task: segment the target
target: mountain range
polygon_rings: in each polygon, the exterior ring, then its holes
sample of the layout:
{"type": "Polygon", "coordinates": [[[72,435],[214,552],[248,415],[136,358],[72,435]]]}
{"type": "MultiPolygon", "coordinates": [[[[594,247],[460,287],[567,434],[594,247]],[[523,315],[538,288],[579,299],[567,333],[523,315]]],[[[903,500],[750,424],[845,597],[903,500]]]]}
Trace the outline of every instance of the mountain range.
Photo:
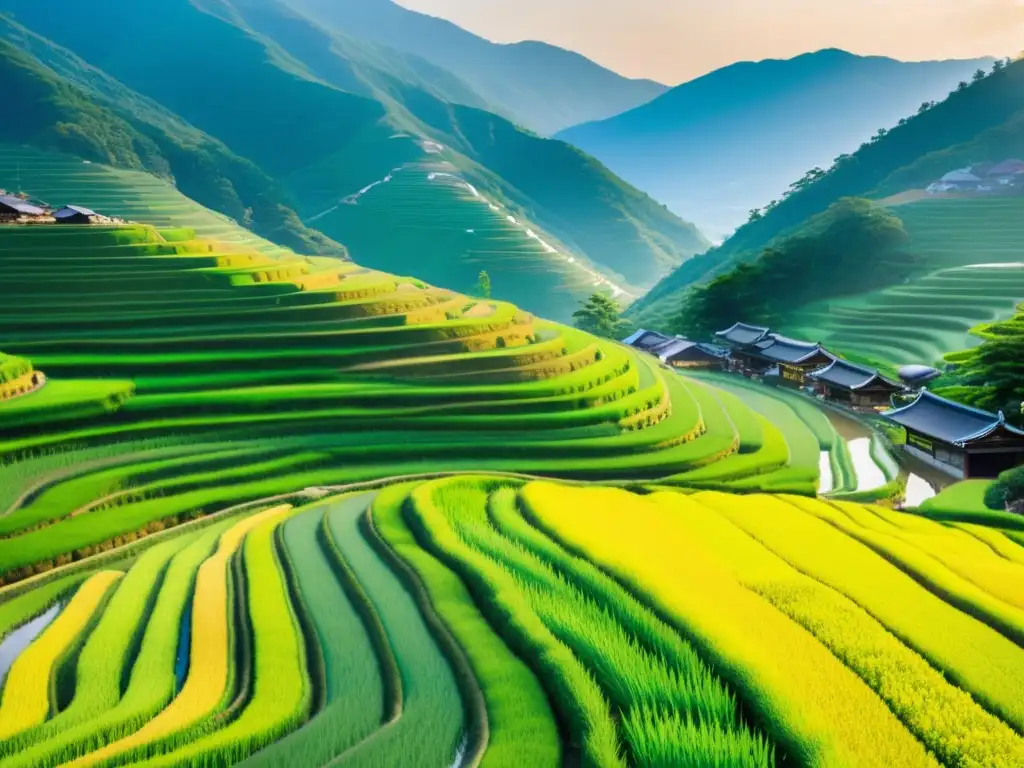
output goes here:
{"type": "Polygon", "coordinates": [[[627,79],[574,52],[535,40],[500,45],[475,35],[450,22],[404,8],[391,0],[286,0],[289,4],[332,28],[418,56],[458,76],[496,112],[540,134],[548,135],[581,123],[608,118],[650,101],[669,89],[665,85],[649,80],[627,79]]]}
{"type": "Polygon", "coordinates": [[[142,5],[126,0],[99,0],[83,18],[55,14],[43,6],[0,0],[3,64],[28,108],[0,126],[0,140],[58,150],[115,166],[140,169],[174,180],[185,193],[272,238],[306,251],[338,253],[343,242],[361,263],[417,276],[457,290],[474,291],[480,270],[489,271],[496,295],[556,318],[567,319],[577,301],[602,286],[626,298],[639,295],[681,262],[708,247],[699,231],[609,172],[599,162],[563,142],[544,139],[481,107],[486,103],[458,77],[421,58],[329,28],[276,0],[168,0],[142,5]],[[119,18],[118,35],[109,35],[109,18],[119,18]]]}
{"type": "Polygon", "coordinates": [[[789,185],[814,167],[828,167],[837,155],[851,151],[881,129],[890,127],[917,109],[922,102],[942,98],[980,67],[990,67],[992,59],[904,62],[882,57],[863,57],[830,48],[789,59],[738,63],[679,86],[644,105],[610,119],[577,126],[556,135],[600,159],[617,174],[689,218],[715,239],[724,238],[747,220],[750,211],[779,198],[789,185]]]}

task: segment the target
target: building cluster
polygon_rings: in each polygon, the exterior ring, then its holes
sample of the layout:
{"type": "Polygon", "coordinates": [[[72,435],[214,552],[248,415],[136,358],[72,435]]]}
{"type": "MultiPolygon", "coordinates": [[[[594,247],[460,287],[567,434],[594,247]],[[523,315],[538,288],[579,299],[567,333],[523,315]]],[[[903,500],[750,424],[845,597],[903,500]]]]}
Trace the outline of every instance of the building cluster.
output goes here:
{"type": "Polygon", "coordinates": [[[930,194],[960,193],[973,194],[994,194],[1014,192],[1024,192],[1024,161],[1017,159],[1011,159],[998,163],[983,163],[951,171],[927,187],[926,191],[930,194]]]}
{"type": "Polygon", "coordinates": [[[1024,432],[1007,423],[1005,416],[976,409],[942,398],[923,388],[942,373],[935,368],[911,364],[899,370],[899,381],[883,376],[879,371],[841,359],[820,344],[787,338],[764,327],[740,323],[715,334],[717,344],[704,344],[643,329],[624,340],[626,344],[658,357],[664,364],[681,368],[706,368],[733,372],[748,377],[775,381],[779,385],[802,389],[827,401],[856,410],[875,413],[906,431],[905,452],[956,478],[994,477],[1004,470],[1024,464],[1024,432]],[[916,391],[916,398],[908,405],[892,408],[895,396],[912,397],[916,391]]]}
{"type": "Polygon", "coordinates": [[[82,206],[70,205],[57,209],[35,204],[18,195],[7,194],[4,190],[0,190],[0,223],[45,224],[100,224],[121,223],[120,219],[104,216],[82,206]]]}

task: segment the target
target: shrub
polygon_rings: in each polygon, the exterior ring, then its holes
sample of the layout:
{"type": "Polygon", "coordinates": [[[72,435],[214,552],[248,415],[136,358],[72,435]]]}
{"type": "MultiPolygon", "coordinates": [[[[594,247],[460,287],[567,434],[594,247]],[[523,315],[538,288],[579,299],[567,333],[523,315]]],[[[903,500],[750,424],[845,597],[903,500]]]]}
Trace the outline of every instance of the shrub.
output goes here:
{"type": "Polygon", "coordinates": [[[993,509],[1001,510],[1005,509],[1020,514],[1024,514],[1024,465],[1001,474],[996,482],[992,483],[985,492],[984,501],[986,506],[993,509]]]}

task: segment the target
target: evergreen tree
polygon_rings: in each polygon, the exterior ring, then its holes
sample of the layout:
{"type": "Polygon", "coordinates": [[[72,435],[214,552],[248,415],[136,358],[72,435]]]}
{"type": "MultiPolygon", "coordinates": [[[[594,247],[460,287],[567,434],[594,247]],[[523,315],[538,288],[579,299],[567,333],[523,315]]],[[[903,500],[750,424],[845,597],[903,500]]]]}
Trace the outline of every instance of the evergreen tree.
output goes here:
{"type": "Polygon", "coordinates": [[[601,293],[593,293],[573,315],[575,327],[600,337],[609,338],[617,338],[621,333],[625,324],[620,315],[621,310],[618,304],[611,298],[601,293]]]}

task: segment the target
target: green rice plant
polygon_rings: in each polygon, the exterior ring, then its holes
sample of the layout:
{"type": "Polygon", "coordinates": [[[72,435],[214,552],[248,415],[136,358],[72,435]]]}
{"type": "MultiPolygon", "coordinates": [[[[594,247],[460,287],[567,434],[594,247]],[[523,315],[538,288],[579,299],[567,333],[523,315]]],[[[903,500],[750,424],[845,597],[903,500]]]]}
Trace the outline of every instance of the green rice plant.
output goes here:
{"type": "Polygon", "coordinates": [[[0,739],[8,739],[43,723],[56,707],[56,678],[61,666],[78,643],[87,635],[111,592],[124,574],[119,571],[101,571],[86,580],[57,618],[17,659],[8,673],[0,703],[0,739]]]}
{"type": "Polygon", "coordinates": [[[249,533],[244,544],[244,555],[249,601],[249,613],[252,622],[255,664],[253,694],[236,720],[215,732],[159,757],[151,756],[146,761],[148,765],[216,766],[236,762],[266,746],[300,725],[307,717],[311,703],[311,687],[306,674],[306,655],[300,627],[289,598],[287,583],[275,548],[275,529],[296,512],[292,511],[285,516],[275,515],[262,522],[249,533]]]}
{"type": "MultiPolygon", "coordinates": [[[[389,766],[450,765],[458,752],[465,728],[465,711],[455,674],[412,595],[363,534],[360,522],[365,512],[357,506],[341,504],[329,509],[326,520],[332,540],[376,610],[396,659],[400,682],[402,709],[398,718],[347,751],[339,759],[347,766],[389,766]]],[[[383,490],[376,503],[400,503],[409,489],[400,487],[383,490]]]]}
{"type": "MultiPolygon", "coordinates": [[[[586,556],[626,585],[686,634],[702,656],[710,660],[715,671],[731,684],[755,722],[765,730],[788,761],[810,766],[876,764],[916,766],[937,765],[869,688],[809,634],[743,585],[736,568],[767,575],[792,573],[792,569],[722,517],[713,514],[685,494],[659,493],[644,498],[614,489],[571,489],[547,483],[530,483],[521,492],[537,525],[577,554],[586,556]]],[[[737,504],[748,504],[747,497],[733,497],[737,504]]]]}
{"type": "Polygon", "coordinates": [[[169,560],[195,537],[190,534],[167,541],[146,552],[128,572],[107,604],[103,613],[80,653],[74,670],[73,689],[69,691],[58,691],[58,695],[69,703],[55,716],[42,725],[21,734],[17,737],[0,743],[0,755],[8,757],[34,743],[42,742],[101,715],[116,706],[121,697],[123,680],[146,625],[148,616],[169,560]]]}
{"type": "Polygon", "coordinates": [[[760,497],[742,505],[720,495],[702,494],[692,497],[703,506],[715,509],[797,569],[844,594],[881,622],[886,628],[976,698],[986,708],[1020,731],[1024,731],[1024,702],[1018,692],[1024,689],[1024,649],[983,623],[948,604],[879,554],[816,516],[802,510],[826,504],[810,500],[795,500],[793,505],[774,498],[760,497]]]}
{"type": "Polygon", "coordinates": [[[202,561],[209,556],[220,536],[235,521],[226,519],[199,533],[193,541],[175,555],[168,566],[143,634],[137,655],[133,662],[127,686],[114,707],[92,718],[53,735],[48,739],[8,759],[10,766],[44,766],[48,768],[73,760],[137,730],[165,706],[176,693],[175,661],[186,602],[191,596],[196,573],[202,561]]]}
{"type": "Polygon", "coordinates": [[[965,765],[1007,768],[1024,763],[1024,740],[1004,723],[977,705],[970,695],[951,684],[922,658],[904,645],[868,614],[835,592],[811,583],[802,584],[771,582],[756,586],[756,590],[780,610],[809,631],[864,680],[886,703],[915,736],[945,765],[965,765]]]}
{"type": "MultiPolygon", "coordinates": [[[[408,521],[420,544],[447,563],[466,581],[480,608],[516,652],[527,658],[555,701],[557,710],[567,725],[573,743],[578,745],[587,764],[601,766],[624,765],[617,731],[608,702],[591,674],[566,646],[541,621],[511,574],[493,559],[466,546],[449,524],[445,514],[433,498],[440,482],[423,484],[412,493],[408,521]]],[[[469,480],[462,490],[469,492],[469,500],[460,499],[468,514],[476,504],[486,509],[486,492],[469,480]]]]}
{"type": "Polygon", "coordinates": [[[405,497],[393,492],[383,492],[372,508],[373,525],[386,543],[412,570],[421,583],[432,605],[466,655],[473,675],[481,690],[484,705],[483,724],[486,728],[486,749],[480,763],[485,768],[529,765],[538,767],[560,765],[562,749],[555,719],[542,687],[527,665],[506,646],[474,605],[471,595],[457,575],[418,545],[401,512],[405,497]]]}
{"type": "Polygon", "coordinates": [[[0,603],[0,641],[16,629],[40,614],[76,587],[86,578],[87,574],[77,574],[52,581],[35,589],[0,603]]]}
{"type": "Polygon", "coordinates": [[[768,474],[784,467],[789,461],[789,448],[781,431],[767,419],[757,414],[752,414],[752,420],[759,424],[762,437],[760,448],[754,452],[731,455],[711,464],[669,478],[671,482],[696,488],[709,487],[717,487],[728,488],[734,482],[744,478],[768,474]]]}
{"type": "MultiPolygon", "coordinates": [[[[361,589],[338,562],[322,533],[327,507],[319,507],[298,516],[283,526],[283,542],[295,570],[299,591],[312,619],[318,643],[324,657],[324,706],[302,727],[252,756],[245,763],[250,766],[324,765],[370,735],[383,723],[385,707],[384,685],[374,646],[360,612],[350,594],[361,589]]],[[[368,502],[365,497],[354,495],[336,503],[364,508],[368,502]]]]}

